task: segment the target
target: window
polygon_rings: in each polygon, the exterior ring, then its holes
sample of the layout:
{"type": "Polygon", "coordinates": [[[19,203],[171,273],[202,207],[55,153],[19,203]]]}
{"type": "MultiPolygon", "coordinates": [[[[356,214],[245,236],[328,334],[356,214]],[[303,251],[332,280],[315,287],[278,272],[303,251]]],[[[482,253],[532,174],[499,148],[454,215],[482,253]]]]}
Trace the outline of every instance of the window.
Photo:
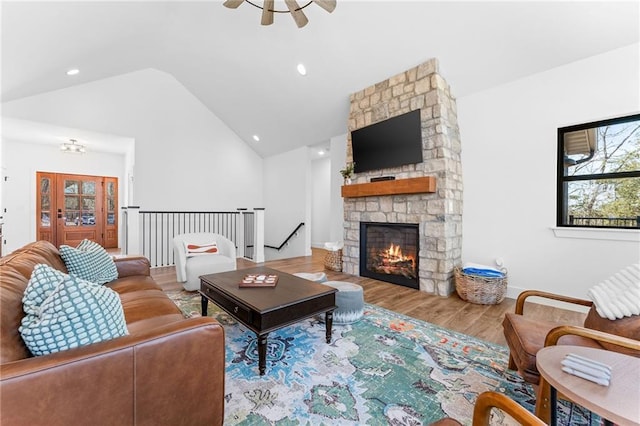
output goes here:
{"type": "Polygon", "coordinates": [[[599,228],[625,228],[640,229],[640,114],[562,128],[558,129],[558,157],[557,226],[599,228]]]}

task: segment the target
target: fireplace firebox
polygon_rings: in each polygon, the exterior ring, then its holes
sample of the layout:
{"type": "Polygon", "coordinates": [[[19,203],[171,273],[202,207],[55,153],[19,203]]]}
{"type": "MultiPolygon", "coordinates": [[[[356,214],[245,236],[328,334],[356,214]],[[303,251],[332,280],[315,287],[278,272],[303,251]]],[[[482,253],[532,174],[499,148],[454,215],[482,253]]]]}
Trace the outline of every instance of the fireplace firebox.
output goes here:
{"type": "Polygon", "coordinates": [[[363,276],[412,288],[419,289],[418,265],[419,255],[419,224],[360,222],[360,276],[363,276]]]}

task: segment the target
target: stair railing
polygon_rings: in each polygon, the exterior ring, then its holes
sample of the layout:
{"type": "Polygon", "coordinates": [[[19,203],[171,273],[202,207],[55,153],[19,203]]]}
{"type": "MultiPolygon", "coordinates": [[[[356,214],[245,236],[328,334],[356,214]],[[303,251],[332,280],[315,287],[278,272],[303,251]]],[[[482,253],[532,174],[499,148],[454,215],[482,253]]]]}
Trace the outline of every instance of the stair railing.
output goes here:
{"type": "Polygon", "coordinates": [[[205,232],[221,234],[233,242],[236,246],[238,257],[244,257],[255,262],[264,262],[264,209],[255,208],[252,212],[243,209],[233,212],[199,211],[141,211],[139,206],[129,206],[123,208],[123,222],[124,241],[122,245],[124,254],[141,254],[149,259],[152,267],[158,267],[174,265],[173,238],[179,234],[205,232]]]}
{"type": "Polygon", "coordinates": [[[281,245],[277,247],[275,246],[268,245],[264,245],[265,248],[269,248],[274,249],[279,251],[288,244],[290,240],[296,236],[297,236],[299,230],[305,225],[302,221],[289,235],[281,245]]]}

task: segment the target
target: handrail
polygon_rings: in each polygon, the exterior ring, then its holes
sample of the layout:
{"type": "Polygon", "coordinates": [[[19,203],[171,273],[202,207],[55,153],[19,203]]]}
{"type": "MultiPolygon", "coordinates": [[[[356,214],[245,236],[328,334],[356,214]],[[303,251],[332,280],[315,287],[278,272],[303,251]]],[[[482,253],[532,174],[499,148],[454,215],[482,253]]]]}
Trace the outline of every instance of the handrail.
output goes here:
{"type": "Polygon", "coordinates": [[[264,247],[274,249],[280,251],[295,235],[301,227],[305,225],[302,221],[291,233],[279,247],[278,247],[267,245],[265,243],[264,247]]]}

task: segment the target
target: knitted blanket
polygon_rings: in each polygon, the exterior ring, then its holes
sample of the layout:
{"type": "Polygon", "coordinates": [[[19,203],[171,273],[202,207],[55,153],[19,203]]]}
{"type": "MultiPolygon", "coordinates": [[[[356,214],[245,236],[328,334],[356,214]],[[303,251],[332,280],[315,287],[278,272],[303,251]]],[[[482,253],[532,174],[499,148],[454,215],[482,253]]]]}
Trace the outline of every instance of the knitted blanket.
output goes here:
{"type": "Polygon", "coordinates": [[[589,297],[593,300],[596,310],[601,317],[613,320],[622,318],[626,316],[640,315],[640,264],[634,264],[615,274],[611,277],[592,287],[588,292],[589,297]]]}

